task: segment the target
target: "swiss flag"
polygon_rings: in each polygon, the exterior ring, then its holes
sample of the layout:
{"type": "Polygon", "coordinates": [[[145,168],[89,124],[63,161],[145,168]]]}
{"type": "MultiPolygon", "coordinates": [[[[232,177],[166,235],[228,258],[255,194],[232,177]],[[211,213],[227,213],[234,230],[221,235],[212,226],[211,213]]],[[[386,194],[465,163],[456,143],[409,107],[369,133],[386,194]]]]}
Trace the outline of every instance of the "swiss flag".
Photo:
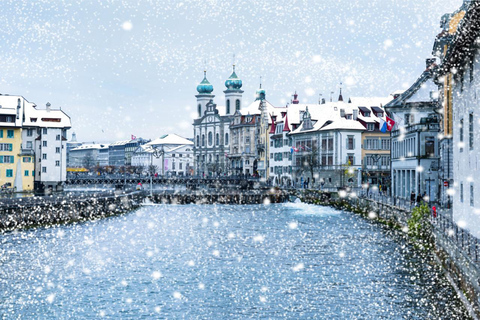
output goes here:
{"type": "Polygon", "coordinates": [[[393,128],[395,124],[395,121],[389,117],[387,115],[386,117],[387,129],[388,131],[392,131],[393,128]]]}

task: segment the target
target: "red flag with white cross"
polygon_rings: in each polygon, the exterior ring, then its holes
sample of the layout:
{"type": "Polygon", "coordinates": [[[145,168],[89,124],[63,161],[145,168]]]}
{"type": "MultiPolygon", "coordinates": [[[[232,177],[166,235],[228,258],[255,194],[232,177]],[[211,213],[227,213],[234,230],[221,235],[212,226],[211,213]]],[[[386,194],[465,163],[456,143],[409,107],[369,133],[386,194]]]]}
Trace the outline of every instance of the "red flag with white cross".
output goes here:
{"type": "Polygon", "coordinates": [[[386,117],[387,129],[388,131],[392,131],[393,128],[395,124],[395,121],[389,117],[387,115],[386,117]]]}

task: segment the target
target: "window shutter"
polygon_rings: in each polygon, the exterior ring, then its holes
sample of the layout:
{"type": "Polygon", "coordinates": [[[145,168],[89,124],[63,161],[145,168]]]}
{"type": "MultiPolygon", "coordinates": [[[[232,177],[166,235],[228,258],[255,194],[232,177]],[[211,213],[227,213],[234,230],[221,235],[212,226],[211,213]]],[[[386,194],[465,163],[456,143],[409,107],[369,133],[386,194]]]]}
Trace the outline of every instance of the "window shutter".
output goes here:
{"type": "Polygon", "coordinates": [[[13,144],[9,144],[9,151],[12,151],[13,149],[13,144]]]}
{"type": "Polygon", "coordinates": [[[1,156],[0,157],[0,163],[3,163],[3,158],[5,157],[1,156]]]}

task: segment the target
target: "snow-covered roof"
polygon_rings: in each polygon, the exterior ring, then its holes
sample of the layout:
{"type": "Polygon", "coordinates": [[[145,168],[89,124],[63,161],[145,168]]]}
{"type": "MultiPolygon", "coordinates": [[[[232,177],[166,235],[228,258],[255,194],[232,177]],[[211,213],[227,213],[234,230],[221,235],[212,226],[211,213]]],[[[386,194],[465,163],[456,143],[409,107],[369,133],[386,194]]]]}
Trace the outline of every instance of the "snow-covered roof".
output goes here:
{"type": "MultiPolygon", "coordinates": [[[[392,96],[384,98],[352,98],[350,103],[344,101],[330,102],[323,104],[293,104],[288,107],[287,116],[290,125],[302,123],[290,133],[295,134],[309,132],[335,130],[366,130],[365,126],[359,121],[353,119],[354,110],[356,110],[357,119],[367,123],[380,122],[380,118],[376,116],[372,109],[383,110],[383,103],[387,103],[394,98],[392,96]],[[313,129],[304,130],[302,120],[299,115],[305,111],[307,107],[312,119],[313,129]],[[364,117],[359,110],[359,107],[364,107],[371,112],[370,117],[364,117]],[[352,115],[350,120],[345,118],[342,114],[347,115],[352,115]]],[[[382,118],[384,119],[386,113],[382,112],[382,118]]]]}
{"type": "Polygon", "coordinates": [[[90,149],[108,149],[109,145],[107,144],[84,144],[80,146],[72,149],[71,151],[87,150],[90,149]]]}
{"type": "MultiPolygon", "coordinates": [[[[256,100],[253,102],[248,106],[240,110],[241,114],[244,115],[259,115],[262,113],[259,109],[260,104],[261,100],[256,100]]],[[[281,117],[281,113],[286,111],[286,107],[276,107],[266,100],[265,101],[266,110],[267,114],[275,116],[280,119],[281,117]]],[[[269,123],[271,122],[271,118],[269,116],[269,123]]]]}
{"type": "Polygon", "coordinates": [[[49,106],[45,109],[38,109],[35,104],[27,101],[24,97],[15,95],[0,95],[0,114],[5,115],[13,115],[16,117],[18,111],[19,117],[15,119],[15,124],[6,123],[6,125],[37,127],[60,128],[71,128],[71,118],[60,109],[53,109],[49,106]]]}
{"type": "Polygon", "coordinates": [[[124,141],[119,141],[111,143],[110,146],[120,146],[125,145],[131,142],[131,141],[135,141],[133,140],[122,140],[124,141]]]}
{"type": "Polygon", "coordinates": [[[146,144],[150,146],[161,145],[193,145],[193,142],[176,134],[167,134],[163,136],[148,143],[146,144]]]}

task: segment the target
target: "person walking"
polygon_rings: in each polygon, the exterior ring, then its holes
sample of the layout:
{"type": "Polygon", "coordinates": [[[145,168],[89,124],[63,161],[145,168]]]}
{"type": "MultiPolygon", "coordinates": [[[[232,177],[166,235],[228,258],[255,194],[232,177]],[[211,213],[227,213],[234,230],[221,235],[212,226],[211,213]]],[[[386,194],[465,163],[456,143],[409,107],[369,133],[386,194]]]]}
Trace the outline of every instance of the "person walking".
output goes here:
{"type": "Polygon", "coordinates": [[[410,200],[411,204],[414,204],[415,202],[416,196],[414,192],[412,191],[410,196],[410,200]]]}

